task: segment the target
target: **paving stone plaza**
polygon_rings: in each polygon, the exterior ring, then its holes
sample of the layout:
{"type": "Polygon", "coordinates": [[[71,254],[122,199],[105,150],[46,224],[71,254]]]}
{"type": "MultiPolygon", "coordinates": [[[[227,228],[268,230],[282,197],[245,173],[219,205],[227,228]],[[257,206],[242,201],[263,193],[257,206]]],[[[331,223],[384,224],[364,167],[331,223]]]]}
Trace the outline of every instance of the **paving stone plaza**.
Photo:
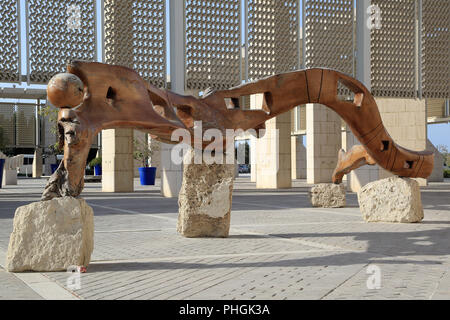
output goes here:
{"type": "MultiPolygon", "coordinates": [[[[95,246],[88,272],[81,274],[80,289],[69,289],[67,280],[71,275],[64,272],[40,273],[8,273],[0,268],[0,299],[450,299],[450,181],[431,183],[421,191],[425,217],[421,223],[411,224],[381,223],[364,223],[359,210],[356,194],[347,192],[347,207],[334,209],[312,208],[308,198],[309,188],[303,180],[295,180],[291,189],[279,190],[257,190],[248,177],[236,178],[229,238],[184,238],[176,232],[177,200],[161,197],[159,190],[159,180],[154,187],[141,187],[136,179],[134,193],[104,194],[99,183],[87,183],[84,197],[95,213],[95,246]],[[380,272],[379,288],[370,285],[373,269],[380,272]]],[[[17,207],[38,200],[46,179],[19,179],[18,186],[7,186],[0,190],[0,264],[4,264],[14,212],[17,207]]]]}

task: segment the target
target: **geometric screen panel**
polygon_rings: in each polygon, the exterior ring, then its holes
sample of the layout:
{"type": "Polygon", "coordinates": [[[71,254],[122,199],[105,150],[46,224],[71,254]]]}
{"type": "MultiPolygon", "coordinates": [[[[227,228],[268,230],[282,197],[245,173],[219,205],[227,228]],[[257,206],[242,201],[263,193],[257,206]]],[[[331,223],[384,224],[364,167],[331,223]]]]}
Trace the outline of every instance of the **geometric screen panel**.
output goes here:
{"type": "Polygon", "coordinates": [[[30,82],[35,83],[47,83],[50,78],[56,73],[65,72],[67,62],[74,59],[89,61],[93,61],[96,59],[95,0],[79,0],[72,2],[53,0],[44,1],[40,0],[28,0],[28,17],[29,33],[28,37],[29,45],[29,72],[30,82]]]}
{"type": "Polygon", "coordinates": [[[19,72],[19,42],[18,7],[18,0],[2,0],[0,3],[0,81],[7,81],[16,82],[20,81],[19,72]]]}
{"type": "Polygon", "coordinates": [[[422,60],[422,78],[423,96],[426,98],[450,98],[450,1],[446,0],[424,0],[422,6],[423,10],[422,17],[422,52],[421,56],[422,60]]]}
{"type": "Polygon", "coordinates": [[[299,68],[299,24],[298,17],[299,9],[297,0],[248,0],[248,80],[254,80],[275,74],[294,70],[299,68]]]}
{"type": "Polygon", "coordinates": [[[380,8],[381,18],[381,29],[373,28],[371,31],[371,73],[372,93],[376,96],[413,98],[417,96],[416,91],[416,6],[415,0],[398,0],[394,1],[376,0],[372,0],[372,5],[376,5],[380,8]]]}
{"type": "Polygon", "coordinates": [[[132,68],[138,72],[143,79],[159,87],[166,87],[166,53],[165,0],[137,0],[133,1],[115,0],[104,1],[104,48],[105,62],[111,64],[120,65],[132,68]]]}

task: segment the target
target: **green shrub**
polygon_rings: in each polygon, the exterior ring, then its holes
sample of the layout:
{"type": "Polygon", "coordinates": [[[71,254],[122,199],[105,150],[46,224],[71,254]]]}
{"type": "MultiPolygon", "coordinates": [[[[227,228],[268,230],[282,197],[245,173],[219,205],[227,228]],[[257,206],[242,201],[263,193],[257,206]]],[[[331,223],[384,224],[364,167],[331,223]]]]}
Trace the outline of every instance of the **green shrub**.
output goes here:
{"type": "Polygon", "coordinates": [[[97,165],[101,165],[102,163],[102,159],[101,157],[97,157],[95,158],[89,162],[88,166],[92,168],[95,167],[97,165]]]}
{"type": "Polygon", "coordinates": [[[448,170],[444,170],[444,178],[450,178],[450,169],[446,169],[448,170]]]}

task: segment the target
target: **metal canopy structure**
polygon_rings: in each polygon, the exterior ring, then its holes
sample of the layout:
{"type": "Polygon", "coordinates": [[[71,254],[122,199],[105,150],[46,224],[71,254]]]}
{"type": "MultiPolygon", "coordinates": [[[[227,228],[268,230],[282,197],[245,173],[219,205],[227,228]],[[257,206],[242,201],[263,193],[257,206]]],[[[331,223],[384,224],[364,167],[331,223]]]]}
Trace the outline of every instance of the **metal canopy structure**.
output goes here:
{"type": "MultiPolygon", "coordinates": [[[[185,38],[184,48],[185,54],[186,89],[226,88],[242,81],[300,68],[300,31],[303,27],[303,66],[308,67],[317,66],[337,69],[349,74],[354,74],[354,52],[357,46],[354,35],[355,21],[354,0],[333,1],[327,0],[201,0],[184,0],[185,38]],[[241,45],[245,46],[242,60],[241,45]],[[304,20],[300,27],[300,14],[304,20]]],[[[97,21],[97,0],[84,0],[75,2],[27,0],[22,8],[19,0],[4,0],[0,5],[0,54],[0,82],[20,82],[24,73],[29,83],[45,84],[53,74],[64,71],[67,59],[95,60],[99,56],[110,63],[125,64],[135,69],[148,81],[162,87],[166,87],[168,46],[166,24],[166,0],[101,1],[103,21],[97,21]],[[100,55],[96,30],[103,25],[104,52],[100,55]],[[20,50],[21,33],[26,36],[28,50],[20,50]],[[27,30],[20,30],[20,16],[26,19],[27,30]],[[20,70],[22,57],[26,57],[27,70],[20,70]],[[110,37],[112,33],[120,36],[110,37]],[[124,46],[131,50],[122,50],[124,46]]],[[[390,1],[372,0],[371,3],[380,9],[382,27],[371,29],[371,65],[372,89],[376,96],[403,97],[450,98],[450,92],[450,3],[445,0],[408,0],[390,1]]]]}

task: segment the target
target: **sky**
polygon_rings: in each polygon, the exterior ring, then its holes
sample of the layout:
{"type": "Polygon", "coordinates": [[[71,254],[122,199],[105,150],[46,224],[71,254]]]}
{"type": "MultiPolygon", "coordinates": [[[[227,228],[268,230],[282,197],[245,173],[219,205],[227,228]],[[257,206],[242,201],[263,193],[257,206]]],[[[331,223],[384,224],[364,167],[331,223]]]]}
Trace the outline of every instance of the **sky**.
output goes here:
{"type": "Polygon", "coordinates": [[[450,150],[450,123],[445,123],[443,124],[434,124],[428,125],[428,137],[429,139],[435,146],[440,145],[446,145],[449,150],[450,150]]]}
{"type": "MultiPolygon", "coordinates": [[[[434,124],[428,125],[428,137],[435,146],[440,144],[445,145],[450,149],[450,123],[445,123],[443,124],[434,124]]],[[[103,48],[101,40],[101,26],[99,22],[97,33],[99,52],[97,56],[98,61],[102,61],[101,49],[103,48]]],[[[170,56],[170,29],[169,18],[166,19],[167,39],[166,41],[167,45],[167,56],[170,56]]],[[[26,53],[26,43],[25,32],[21,32],[21,49],[22,53],[26,53]]],[[[96,2],[97,8],[97,17],[98,21],[101,21],[101,1],[97,0],[96,2]]],[[[22,59],[22,73],[26,73],[26,59],[22,59]]],[[[21,18],[21,26],[22,30],[25,30],[25,20],[24,15],[21,18]]],[[[167,0],[166,11],[166,17],[169,17],[169,0],[167,0]]],[[[167,71],[170,75],[170,59],[167,58],[167,71]]],[[[0,87],[11,87],[13,84],[4,84],[0,83],[0,87]]],[[[33,88],[45,88],[45,85],[32,85],[33,88]]],[[[20,0],[21,8],[25,8],[25,0],[20,0]]],[[[241,16],[244,17],[244,7],[242,4],[242,12],[241,16]]],[[[26,87],[26,84],[16,85],[19,87],[26,87]]],[[[243,17],[242,19],[242,28],[245,27],[243,17]]],[[[300,26],[302,23],[302,16],[300,13],[300,26]]],[[[243,35],[241,41],[243,44],[245,40],[243,35]]],[[[306,139],[304,139],[304,144],[306,144],[306,139]]],[[[0,101],[4,101],[4,99],[0,99],[0,101]]]]}

